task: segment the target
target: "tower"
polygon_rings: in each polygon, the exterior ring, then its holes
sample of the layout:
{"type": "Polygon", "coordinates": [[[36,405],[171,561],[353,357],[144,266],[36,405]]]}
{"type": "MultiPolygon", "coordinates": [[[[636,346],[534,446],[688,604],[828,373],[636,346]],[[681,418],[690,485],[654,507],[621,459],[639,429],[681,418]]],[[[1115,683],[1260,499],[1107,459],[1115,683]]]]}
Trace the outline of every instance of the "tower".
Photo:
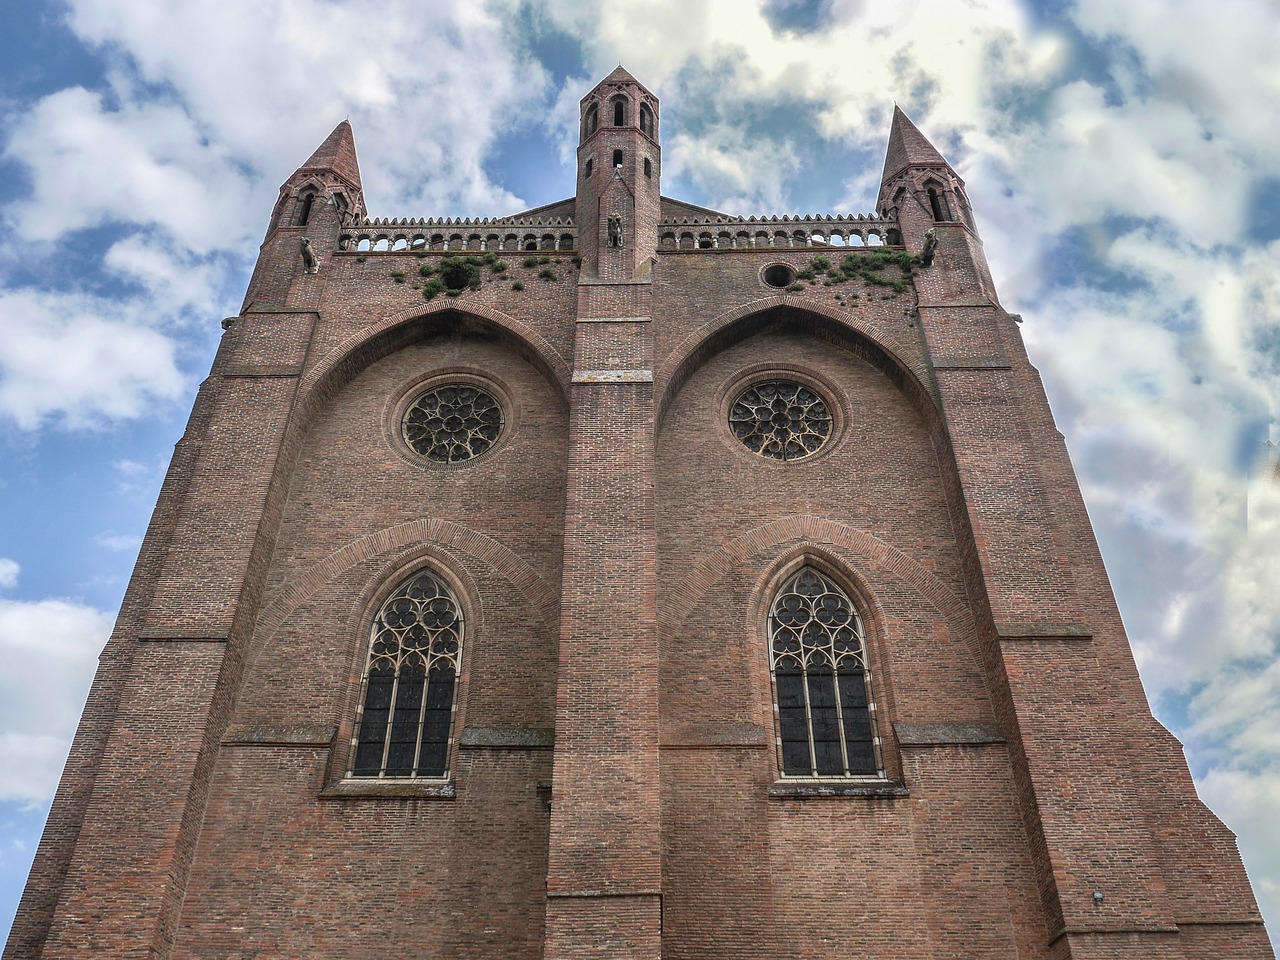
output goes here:
{"type": "Polygon", "coordinates": [[[580,137],[577,153],[579,178],[574,214],[580,230],[593,230],[595,242],[583,244],[583,261],[587,275],[606,280],[629,278],[647,273],[655,252],[660,211],[660,176],[661,154],[658,137],[659,107],[657,99],[620,65],[580,101],[580,137]]]}
{"type": "Polygon", "coordinates": [[[1191,958],[1271,955],[1231,834],[1198,802],[1179,745],[1150,715],[1064,446],[1012,318],[999,306],[961,179],[900,110],[895,112],[874,213],[736,217],[660,196],[657,100],[620,67],[584,99],[575,196],[494,218],[367,219],[350,125],[343,123],[283,186],[241,314],[224,322],[225,336],[176,452],[112,638],[108,643],[5,957],[383,957],[846,957],[1191,958]]]}

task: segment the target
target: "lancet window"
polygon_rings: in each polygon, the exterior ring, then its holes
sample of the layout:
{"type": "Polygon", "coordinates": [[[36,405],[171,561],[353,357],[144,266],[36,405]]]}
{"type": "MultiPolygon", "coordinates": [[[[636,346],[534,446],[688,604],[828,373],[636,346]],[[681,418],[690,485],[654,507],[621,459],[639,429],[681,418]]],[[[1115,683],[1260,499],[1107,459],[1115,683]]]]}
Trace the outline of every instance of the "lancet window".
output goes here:
{"type": "Polygon", "coordinates": [[[875,776],[878,772],[877,745],[873,727],[874,709],[870,696],[862,620],[849,597],[834,581],[808,565],[786,580],[771,603],[767,624],[776,702],[780,764],[784,776],[811,777],[875,776]]]}
{"type": "Polygon", "coordinates": [[[460,604],[445,583],[430,570],[422,569],[405,580],[384,603],[373,621],[368,657],[362,682],[361,704],[349,776],[363,778],[438,778],[447,777],[457,678],[460,674],[464,624],[460,604]]]}

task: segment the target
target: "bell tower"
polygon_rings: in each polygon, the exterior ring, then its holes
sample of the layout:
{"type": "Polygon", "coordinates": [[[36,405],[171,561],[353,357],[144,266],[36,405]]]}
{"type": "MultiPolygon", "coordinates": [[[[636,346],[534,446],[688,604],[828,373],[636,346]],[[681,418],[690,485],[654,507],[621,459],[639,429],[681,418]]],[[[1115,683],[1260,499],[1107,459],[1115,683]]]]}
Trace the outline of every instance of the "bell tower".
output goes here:
{"type": "Polygon", "coordinates": [[[584,275],[612,281],[648,275],[655,254],[659,216],[661,154],[658,137],[659,100],[620,65],[581,101],[575,221],[578,225],[584,275]]]}

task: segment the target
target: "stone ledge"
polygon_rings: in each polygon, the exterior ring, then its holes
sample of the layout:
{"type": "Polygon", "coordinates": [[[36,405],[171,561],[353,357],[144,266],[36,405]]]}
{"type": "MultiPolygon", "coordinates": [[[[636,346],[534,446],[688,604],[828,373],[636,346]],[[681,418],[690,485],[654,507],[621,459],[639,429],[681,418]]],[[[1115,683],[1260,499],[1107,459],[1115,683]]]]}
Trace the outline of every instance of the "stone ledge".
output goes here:
{"type": "Polygon", "coordinates": [[[1092,640],[1092,631],[1082,624],[1074,623],[1030,622],[1032,623],[1008,623],[996,625],[997,636],[1000,641],[1027,641],[1046,640],[1079,641],[1088,642],[1092,640]]]}
{"type": "Polygon", "coordinates": [[[938,370],[970,371],[985,370],[1011,370],[1011,363],[1004,357],[982,356],[980,357],[940,357],[933,362],[933,369],[938,370]]]}
{"type": "Polygon", "coordinates": [[[871,799],[890,799],[908,797],[908,790],[903,784],[887,781],[799,781],[779,780],[769,786],[769,798],[774,799],[795,799],[800,800],[860,797],[871,799]]]}
{"type": "Polygon", "coordinates": [[[145,628],[139,633],[138,640],[148,642],[218,642],[225,643],[229,638],[230,629],[187,627],[176,627],[155,626],[145,628]]]}
{"type": "Polygon", "coordinates": [[[574,370],[572,374],[572,384],[625,383],[652,383],[654,379],[653,371],[646,369],[622,369],[618,370],[574,370]]]}
{"type": "Polygon", "coordinates": [[[241,746],[291,746],[326,747],[331,744],[337,731],[336,726],[328,725],[296,724],[279,725],[259,724],[232,724],[222,738],[222,745],[241,746]]]}
{"type": "Polygon", "coordinates": [[[1005,738],[996,724],[974,723],[910,723],[896,722],[892,725],[900,746],[978,745],[1004,743],[1005,738]]]}
{"type": "Polygon", "coordinates": [[[367,780],[347,779],[329,785],[320,792],[321,799],[370,799],[374,800],[397,799],[429,799],[452,800],[456,798],[456,785],[454,781],[388,780],[367,780]]]}
{"type": "Polygon", "coordinates": [[[576,323],[585,324],[646,324],[653,323],[653,317],[647,316],[580,316],[576,323]]]}
{"type": "Polygon", "coordinates": [[[225,378],[284,378],[301,376],[302,371],[301,364],[287,365],[257,364],[230,364],[223,369],[221,376],[225,378]]]}
{"type": "Polygon", "coordinates": [[[664,725],[660,737],[661,749],[703,749],[721,747],[762,747],[768,744],[765,731],[759,724],[726,722],[671,722],[664,725]]]}
{"type": "Polygon", "coordinates": [[[554,746],[554,732],[552,728],[534,727],[465,727],[459,740],[459,747],[466,749],[478,748],[499,749],[546,749],[554,746]]]}

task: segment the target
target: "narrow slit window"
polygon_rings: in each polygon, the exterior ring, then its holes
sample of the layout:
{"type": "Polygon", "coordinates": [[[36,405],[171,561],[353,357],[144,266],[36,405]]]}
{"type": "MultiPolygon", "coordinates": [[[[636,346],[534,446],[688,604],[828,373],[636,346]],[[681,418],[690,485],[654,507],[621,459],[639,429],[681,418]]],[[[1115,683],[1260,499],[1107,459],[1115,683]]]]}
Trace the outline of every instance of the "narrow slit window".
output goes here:
{"type": "Polygon", "coordinates": [[[874,733],[874,710],[869,691],[870,677],[865,658],[864,634],[861,619],[850,599],[831,579],[807,566],[784,582],[770,608],[768,627],[776,709],[779,758],[782,774],[789,777],[839,777],[874,776],[879,772],[878,745],[874,733]]]}
{"type": "Polygon", "coordinates": [[[619,99],[614,101],[614,126],[622,126],[625,122],[625,105],[623,100],[619,99]]]}
{"type": "Polygon", "coordinates": [[[440,578],[428,570],[421,570],[403,582],[381,607],[373,623],[349,776],[361,778],[447,778],[457,679],[460,672],[463,637],[463,616],[456,598],[440,578]]]}
{"type": "Polygon", "coordinates": [[[297,225],[304,226],[308,223],[315,197],[314,192],[308,192],[303,194],[300,200],[300,204],[297,225]]]}

